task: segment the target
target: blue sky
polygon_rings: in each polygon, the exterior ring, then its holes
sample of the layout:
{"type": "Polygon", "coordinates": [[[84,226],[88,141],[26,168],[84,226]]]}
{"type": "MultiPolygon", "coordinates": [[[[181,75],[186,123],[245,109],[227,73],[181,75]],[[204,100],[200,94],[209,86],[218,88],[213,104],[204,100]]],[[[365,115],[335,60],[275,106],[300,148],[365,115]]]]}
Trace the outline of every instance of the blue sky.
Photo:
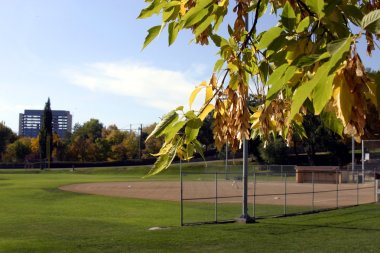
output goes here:
{"type": "MultiPolygon", "coordinates": [[[[18,115],[25,109],[43,109],[45,103],[50,96],[52,109],[61,110],[69,110],[73,115],[73,122],[82,124],[92,118],[98,119],[105,125],[115,124],[120,128],[129,128],[130,124],[136,126],[140,123],[145,125],[158,121],[163,114],[179,105],[187,104],[188,97],[193,88],[202,81],[210,78],[216,57],[216,48],[199,46],[189,42],[192,38],[190,32],[181,32],[175,44],[169,48],[167,44],[167,35],[163,33],[145,49],[141,50],[147,29],[161,22],[158,18],[142,20],[135,20],[141,9],[145,7],[144,1],[118,0],[13,0],[1,2],[0,16],[0,120],[17,132],[18,128],[18,115]]],[[[377,54],[370,63],[371,68],[378,68],[374,59],[379,59],[377,54]]],[[[259,27],[264,30],[272,22],[262,22],[259,27]]]]}

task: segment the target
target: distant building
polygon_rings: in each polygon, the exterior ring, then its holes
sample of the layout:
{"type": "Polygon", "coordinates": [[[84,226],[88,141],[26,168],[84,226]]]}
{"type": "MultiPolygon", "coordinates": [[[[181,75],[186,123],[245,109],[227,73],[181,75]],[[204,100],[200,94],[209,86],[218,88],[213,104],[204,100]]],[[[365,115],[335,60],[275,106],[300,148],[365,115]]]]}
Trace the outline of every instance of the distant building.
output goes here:
{"type": "MultiPolygon", "coordinates": [[[[40,131],[42,123],[43,110],[24,110],[24,113],[19,113],[19,135],[29,137],[37,137],[40,131]]],[[[56,110],[52,110],[52,114],[53,118],[52,120],[53,132],[56,132],[62,139],[66,135],[67,131],[71,133],[72,129],[72,116],[69,111],[56,110]]]]}

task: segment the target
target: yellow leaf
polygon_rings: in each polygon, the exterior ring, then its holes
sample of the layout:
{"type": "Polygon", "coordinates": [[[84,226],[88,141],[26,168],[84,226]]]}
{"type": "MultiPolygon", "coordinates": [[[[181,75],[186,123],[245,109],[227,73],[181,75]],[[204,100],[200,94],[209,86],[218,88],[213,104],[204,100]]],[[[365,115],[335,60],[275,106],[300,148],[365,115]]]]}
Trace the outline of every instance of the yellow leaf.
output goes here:
{"type": "Polygon", "coordinates": [[[293,119],[296,123],[301,124],[303,122],[303,118],[301,114],[299,113],[297,113],[294,117],[293,119]]]}
{"type": "Polygon", "coordinates": [[[203,121],[209,113],[213,110],[214,110],[214,105],[210,104],[208,104],[204,109],[200,115],[199,114],[199,118],[203,121]]]}
{"type": "Polygon", "coordinates": [[[167,154],[170,150],[171,148],[172,150],[173,144],[171,143],[164,143],[164,144],[161,148],[159,152],[155,154],[150,154],[153,156],[161,156],[167,154]]]}
{"type": "Polygon", "coordinates": [[[256,129],[259,128],[260,124],[260,119],[257,119],[253,121],[251,127],[252,129],[256,129]]]}
{"type": "Polygon", "coordinates": [[[211,86],[209,86],[206,88],[206,92],[205,103],[207,103],[212,99],[213,95],[213,91],[211,86]]]}
{"type": "Polygon", "coordinates": [[[180,15],[183,16],[186,14],[186,9],[185,5],[187,2],[188,1],[184,1],[182,0],[180,4],[180,15]]]}
{"type": "Polygon", "coordinates": [[[251,116],[254,118],[260,118],[260,117],[262,113],[262,108],[260,108],[251,116]]]}
{"type": "Polygon", "coordinates": [[[227,4],[226,1],[228,0],[223,0],[219,1],[218,5],[221,7],[222,7],[227,4]]]}
{"type": "Polygon", "coordinates": [[[191,110],[192,106],[192,105],[197,95],[200,91],[202,88],[200,87],[195,88],[194,90],[191,94],[189,100],[189,106],[191,110]]]}
{"type": "Polygon", "coordinates": [[[352,109],[354,103],[350,89],[349,85],[347,84],[343,74],[340,70],[336,76],[335,75],[334,82],[334,91],[333,89],[334,106],[336,107],[337,113],[337,117],[342,120],[343,125],[345,126],[349,123],[351,119],[352,109]]]}
{"type": "Polygon", "coordinates": [[[205,81],[203,81],[200,85],[199,83],[199,87],[206,87],[207,86],[207,82],[205,81]]]}

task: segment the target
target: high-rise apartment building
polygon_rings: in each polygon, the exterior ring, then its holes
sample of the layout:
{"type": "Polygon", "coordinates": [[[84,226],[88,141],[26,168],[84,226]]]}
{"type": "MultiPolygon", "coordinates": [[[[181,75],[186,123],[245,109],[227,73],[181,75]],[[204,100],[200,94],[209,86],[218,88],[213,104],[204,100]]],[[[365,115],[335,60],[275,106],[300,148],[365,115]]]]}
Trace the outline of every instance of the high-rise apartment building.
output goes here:
{"type": "MultiPolygon", "coordinates": [[[[22,136],[33,137],[37,137],[40,131],[42,123],[44,110],[24,110],[24,113],[19,113],[19,135],[22,136]]],[[[72,116],[69,111],[56,110],[52,110],[52,120],[53,132],[56,132],[62,139],[66,133],[72,131],[72,116]]]]}

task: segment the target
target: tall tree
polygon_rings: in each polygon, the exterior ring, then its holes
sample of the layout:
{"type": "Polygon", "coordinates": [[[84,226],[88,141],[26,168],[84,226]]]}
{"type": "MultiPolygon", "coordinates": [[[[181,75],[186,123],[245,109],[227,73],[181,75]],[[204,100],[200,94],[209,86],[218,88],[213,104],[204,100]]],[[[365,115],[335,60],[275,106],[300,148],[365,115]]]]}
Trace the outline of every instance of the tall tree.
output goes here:
{"type": "Polygon", "coordinates": [[[156,14],[162,16],[162,23],[149,29],[143,47],[147,46],[164,28],[168,28],[170,46],[176,39],[179,31],[189,29],[193,32],[197,44],[206,45],[212,42],[218,49],[220,58],[216,63],[209,82],[203,81],[190,96],[190,111],[184,111],[184,107],[179,107],[166,115],[150,136],[165,136],[165,141],[158,159],[150,174],[155,174],[168,167],[176,155],[188,160],[194,150],[202,152],[196,137],[204,119],[213,110],[215,121],[214,133],[216,146],[220,149],[227,142],[236,151],[244,140],[260,135],[264,141],[279,134],[290,143],[295,131],[302,129],[303,116],[311,112],[316,115],[321,115],[321,119],[340,135],[353,136],[358,142],[365,133],[367,115],[371,114],[367,101],[377,107],[379,80],[372,79],[367,73],[360,57],[358,48],[363,45],[370,56],[377,46],[376,39],[380,34],[380,2],[373,0],[244,0],[229,1],[225,0],[146,0],[149,6],[141,11],[139,18],[146,18],[156,14]],[[252,79],[255,86],[254,90],[262,96],[264,103],[250,111],[247,105],[249,86],[252,79]],[[201,89],[207,90],[204,105],[198,109],[192,109],[192,102],[201,89]],[[260,33],[257,26],[269,15],[277,21],[276,25],[260,33]],[[234,19],[233,27],[223,20],[229,11],[234,19]],[[227,23],[228,35],[219,32],[219,28],[227,23]],[[177,134],[181,129],[185,129],[185,134],[177,134]]]}
{"type": "Polygon", "coordinates": [[[10,128],[6,126],[4,122],[0,122],[0,161],[2,160],[2,156],[5,151],[6,151],[7,145],[15,141],[16,139],[16,135],[10,128]]]}
{"type": "Polygon", "coordinates": [[[4,160],[8,161],[9,162],[24,162],[29,154],[32,152],[31,147],[31,139],[26,137],[23,137],[18,139],[12,143],[8,145],[6,151],[4,155],[4,160]]]}
{"type": "MultiPolygon", "coordinates": [[[[42,125],[40,131],[39,137],[40,159],[42,160],[47,159],[48,164],[48,168],[50,168],[51,156],[53,150],[52,149],[53,140],[52,129],[52,113],[50,105],[50,98],[48,98],[48,100],[45,104],[42,120],[42,125]]],[[[41,163],[41,167],[42,165],[44,163],[41,163]]]]}

